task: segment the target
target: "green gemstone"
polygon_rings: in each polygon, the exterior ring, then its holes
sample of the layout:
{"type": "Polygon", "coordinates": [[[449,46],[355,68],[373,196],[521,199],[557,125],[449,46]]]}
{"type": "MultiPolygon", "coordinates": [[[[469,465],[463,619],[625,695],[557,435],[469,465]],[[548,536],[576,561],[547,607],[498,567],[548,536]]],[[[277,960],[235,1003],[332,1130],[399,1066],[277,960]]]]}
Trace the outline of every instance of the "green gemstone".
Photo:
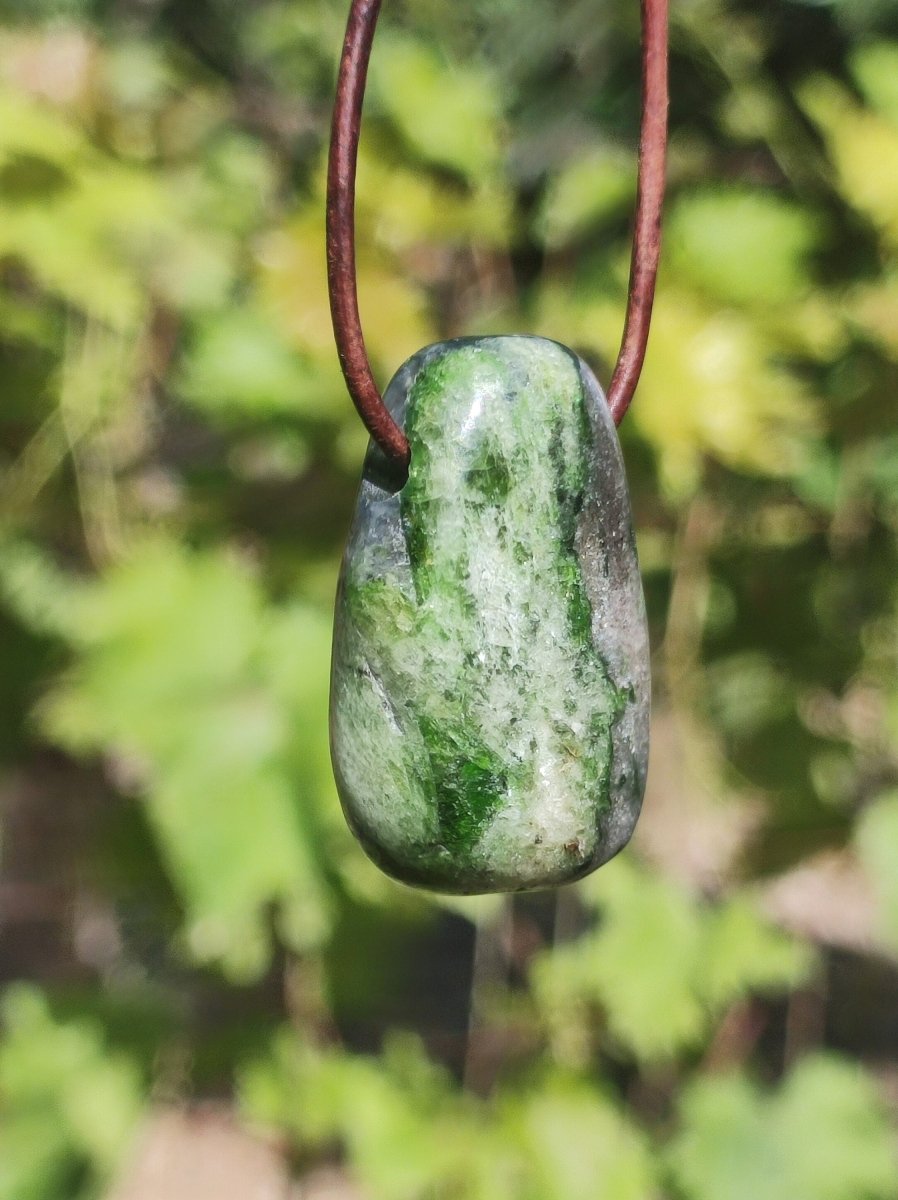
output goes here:
{"type": "Polygon", "coordinates": [[[378,451],[370,451],[344,561],[337,601],[331,695],[331,742],[336,781],[347,818],[371,857],[387,872],[407,882],[447,892],[472,893],[545,887],[581,877],[616,853],[629,839],[641,804],[647,759],[649,687],[647,631],[624,472],[615,430],[602,392],[586,364],[557,343],[524,336],[451,341],[421,351],[398,372],[384,399],[412,446],[409,477],[400,487],[378,451]]]}

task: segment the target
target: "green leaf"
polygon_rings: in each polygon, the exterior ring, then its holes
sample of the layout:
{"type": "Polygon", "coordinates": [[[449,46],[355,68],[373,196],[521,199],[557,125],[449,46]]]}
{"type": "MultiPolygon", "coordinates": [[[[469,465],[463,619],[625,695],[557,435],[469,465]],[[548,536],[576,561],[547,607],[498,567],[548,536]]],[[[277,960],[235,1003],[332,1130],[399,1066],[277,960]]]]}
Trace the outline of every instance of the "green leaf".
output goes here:
{"type": "Polygon", "coordinates": [[[357,205],[361,226],[382,244],[393,250],[405,250],[425,242],[455,243],[468,241],[503,250],[510,239],[513,211],[513,198],[504,178],[488,174],[471,181],[470,186],[451,186],[437,174],[399,166],[386,158],[376,136],[370,136],[360,149],[358,173],[357,205]]]}
{"type": "Polygon", "coordinates": [[[882,796],[865,810],[857,828],[856,837],[862,861],[879,899],[881,931],[898,950],[898,790],[882,796]]]}
{"type": "Polygon", "coordinates": [[[24,983],[8,989],[3,996],[0,1014],[3,1036],[0,1046],[0,1110],[14,1113],[12,1126],[0,1128],[0,1149],[9,1150],[0,1157],[0,1199],[19,1200],[24,1196],[53,1195],[53,1182],[78,1162],[87,1163],[98,1178],[107,1177],[131,1143],[143,1105],[142,1085],[135,1065],[125,1056],[107,1053],[99,1027],[87,1021],[55,1022],[40,991],[24,983]]]}
{"type": "MultiPolygon", "coordinates": [[[[784,365],[777,332],[746,312],[703,302],[696,291],[669,286],[660,289],[655,303],[651,342],[640,383],[640,402],[629,415],[658,458],[662,486],[675,501],[694,493],[700,479],[705,456],[741,472],[784,477],[804,471],[819,420],[805,383],[784,365]]],[[[621,332],[621,303],[593,297],[570,298],[570,288],[543,287],[538,332],[571,343],[593,346],[613,362],[621,332]]]]}
{"type": "Polygon", "coordinates": [[[212,417],[244,420],[272,415],[301,416],[307,413],[307,398],[312,382],[310,369],[297,352],[287,345],[275,326],[260,313],[244,308],[216,314],[201,325],[195,342],[184,361],[179,391],[183,397],[212,417]]]}
{"type": "Polygon", "coordinates": [[[417,1039],[395,1034],[388,1042],[381,1060],[314,1050],[292,1034],[284,1033],[275,1041],[273,1057],[256,1061],[243,1072],[240,1091],[244,1109],[254,1120],[265,1120],[290,1129],[300,1145],[309,1146],[337,1136],[344,1145],[353,1174],[377,1200],[413,1200],[428,1194],[472,1195],[467,1186],[473,1164],[479,1157],[478,1105],[452,1092],[447,1074],[427,1060],[417,1039]]]}
{"type": "Polygon", "coordinates": [[[267,606],[253,577],[225,553],[187,554],[169,542],[152,542],[87,589],[74,638],[78,657],[72,672],[43,708],[45,727],[63,744],[79,752],[100,751],[120,761],[146,797],[150,819],[173,880],[186,906],[188,946],[200,961],[219,961],[238,977],[253,977],[263,970],[269,958],[266,911],[274,904],[282,932],[297,949],[317,944],[329,929],[328,903],[309,830],[323,783],[326,746],[328,624],[316,611],[298,606],[283,610],[267,606]],[[292,729],[307,730],[301,763],[292,758],[292,729]]]}
{"type": "Polygon", "coordinates": [[[28,628],[43,635],[69,638],[74,634],[78,604],[81,593],[78,583],[61,572],[37,544],[9,537],[0,539],[0,596],[7,607],[28,628]]]}
{"type": "Polygon", "coordinates": [[[800,1062],[777,1093],[764,1094],[740,1076],[701,1079],[689,1088],[680,1103],[681,1129],[667,1153],[674,1180],[688,1200],[795,1200],[799,1197],[817,1200],[888,1200],[898,1187],[898,1170],[887,1116],[871,1082],[861,1069],[837,1058],[820,1055],[800,1062]]]}
{"type": "Polygon", "coordinates": [[[810,117],[819,127],[827,143],[836,171],[840,193],[880,231],[885,241],[892,246],[898,245],[898,131],[895,124],[855,103],[845,89],[826,76],[810,79],[799,91],[799,100],[810,117]]]}
{"type": "Polygon", "coordinates": [[[603,220],[616,213],[633,200],[635,192],[635,165],[631,156],[623,156],[608,147],[577,155],[549,183],[537,223],[537,233],[548,247],[555,248],[577,239],[603,220]]]}
{"type": "Polygon", "coordinates": [[[738,304],[782,304],[799,298],[811,285],[805,259],[820,237],[814,217],[793,202],[770,192],[744,188],[722,190],[703,190],[684,196],[677,202],[667,221],[664,249],[671,265],[691,283],[721,301],[738,304]]]}
{"type": "MultiPolygon", "coordinates": [[[[327,285],[322,202],[320,209],[312,209],[259,241],[258,258],[259,307],[291,347],[307,357],[314,368],[302,398],[304,406],[315,405],[316,411],[348,417],[352,410],[334,350],[333,329],[326,301],[327,285]]],[[[388,372],[433,338],[433,330],[425,315],[424,296],[399,263],[395,263],[367,238],[359,240],[359,304],[364,317],[366,345],[375,364],[382,363],[388,372]]]]}
{"type": "Polygon", "coordinates": [[[252,1123],[285,1131],[302,1147],[316,1148],[334,1140],[340,1134],[344,1073],[343,1062],[339,1054],[326,1052],[308,1043],[293,1030],[281,1029],[273,1036],[268,1053],[243,1065],[237,1075],[237,1098],[242,1113],[252,1123]]]}
{"type": "MultiPolygon", "coordinates": [[[[0,254],[19,260],[40,286],[115,329],[132,333],[148,311],[151,290],[179,307],[197,307],[221,300],[233,274],[235,247],[227,232],[208,222],[204,208],[214,209],[204,165],[186,176],[183,171],[156,172],[105,153],[87,139],[79,123],[14,91],[0,90],[0,254]]],[[[222,179],[220,191],[224,193],[230,180],[222,179]]]]}
{"type": "Polygon", "coordinates": [[[494,79],[484,70],[471,64],[448,64],[436,50],[428,44],[391,32],[379,45],[371,70],[371,91],[378,108],[388,116],[411,148],[423,161],[450,168],[467,177],[476,178],[495,169],[499,162],[498,130],[501,107],[494,79]]]}
{"type": "Polygon", "coordinates": [[[867,99],[884,116],[898,126],[898,43],[881,41],[858,48],[851,56],[852,71],[867,99]]]}
{"type": "Polygon", "coordinates": [[[711,905],[701,903],[682,888],[620,858],[582,886],[585,895],[599,907],[598,929],[537,959],[533,973],[537,1000],[551,1030],[576,1022],[578,1005],[597,1004],[603,1008],[612,1038],[642,1061],[663,1060],[700,1043],[709,1033],[715,1020],[732,1002],[754,991],[784,991],[802,982],[813,961],[807,950],[762,920],[745,899],[711,905]]]}
{"type": "Polygon", "coordinates": [[[25,1110],[6,1113],[0,1123],[0,1200],[52,1200],[64,1194],[73,1170],[80,1166],[55,1112],[49,1110],[34,1112],[25,1110]]]}
{"type": "Polygon", "coordinates": [[[581,1083],[566,1084],[559,1080],[550,1082],[524,1099],[514,1111],[514,1119],[524,1149],[528,1187],[526,1193],[544,1200],[651,1200],[658,1192],[651,1153],[644,1137],[601,1093],[581,1083]]]}
{"type": "Polygon", "coordinates": [[[761,918],[746,897],[740,897],[713,909],[705,921],[703,963],[697,981],[700,991],[714,1011],[721,1011],[728,1005],[750,993],[781,993],[799,986],[805,981],[814,964],[812,951],[761,918]]]}
{"type": "Polygon", "coordinates": [[[721,728],[732,735],[751,736],[770,724],[794,712],[795,697],[789,679],[775,667],[771,659],[758,652],[746,652],[715,661],[707,667],[704,706],[721,728]]]}
{"type": "Polygon", "coordinates": [[[608,1010],[609,1031],[642,1058],[663,1058],[699,1040],[706,1028],[707,1016],[693,983],[701,963],[702,933],[700,913],[685,891],[661,879],[630,869],[597,884],[597,893],[605,902],[604,918],[591,942],[585,966],[591,968],[597,995],[608,1010]]]}

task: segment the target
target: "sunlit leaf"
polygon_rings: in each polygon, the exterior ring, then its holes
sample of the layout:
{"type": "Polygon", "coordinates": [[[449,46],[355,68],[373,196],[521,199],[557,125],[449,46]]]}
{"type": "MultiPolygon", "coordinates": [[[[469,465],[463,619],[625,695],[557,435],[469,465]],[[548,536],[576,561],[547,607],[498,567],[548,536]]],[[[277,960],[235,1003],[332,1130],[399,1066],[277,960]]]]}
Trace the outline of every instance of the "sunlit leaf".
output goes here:
{"type": "Polygon", "coordinates": [[[800,91],[799,97],[805,109],[820,128],[826,140],[837,172],[840,191],[854,207],[864,214],[893,246],[898,245],[898,127],[890,121],[857,105],[841,87],[829,79],[818,77],[808,82],[800,91]]]}
{"type": "Polygon", "coordinates": [[[898,792],[891,792],[882,796],[865,810],[857,830],[858,844],[863,862],[880,900],[882,930],[892,944],[898,947],[898,792]]]}
{"type": "Polygon", "coordinates": [[[489,246],[505,247],[511,234],[513,198],[504,181],[488,175],[473,181],[470,186],[452,185],[435,173],[410,169],[384,159],[374,139],[370,137],[361,149],[358,176],[357,207],[362,225],[382,244],[400,252],[425,241],[449,243],[468,240],[489,246]]]}
{"type": "Polygon", "coordinates": [[[812,285],[804,260],[819,236],[812,216],[793,203],[771,192],[744,188],[695,192],[681,198],[668,216],[665,252],[670,265],[691,282],[720,300],[741,304],[778,304],[799,298],[812,285]]]}
{"type": "Polygon", "coordinates": [[[597,929],[537,960],[534,977],[535,992],[551,1028],[583,1004],[602,1005],[612,1037],[638,1058],[650,1061],[667,1058],[705,1039],[715,1020],[731,1002],[757,991],[785,991],[801,982],[811,963],[804,949],[765,923],[748,903],[740,900],[714,905],[703,904],[681,887],[619,859],[583,885],[584,895],[597,906],[600,918],[597,929]]]}
{"type": "MultiPolygon", "coordinates": [[[[351,409],[334,350],[333,331],[327,301],[326,261],[322,251],[324,235],[323,212],[306,214],[259,242],[261,303],[293,348],[310,356],[315,366],[310,386],[317,382],[319,411],[325,408],[348,415],[351,409]]],[[[359,252],[359,296],[367,347],[376,366],[388,377],[407,357],[434,339],[421,290],[381,251],[366,245],[359,252]]]]}
{"type": "Polygon", "coordinates": [[[314,610],[293,610],[288,615],[267,607],[253,578],[223,554],[189,555],[160,540],[92,586],[85,599],[75,640],[81,654],[71,676],[45,707],[46,726],[60,741],[81,752],[98,751],[130,761],[145,794],[154,830],[188,913],[188,944],[199,959],[224,961],[236,974],[255,975],[268,961],[266,909],[274,903],[282,909],[282,929],[296,947],[317,943],[328,928],[327,901],[302,814],[305,791],[320,788],[320,776],[291,764],[291,749],[297,700],[308,725],[310,748],[319,737],[318,763],[325,759],[328,626],[314,610]],[[303,674],[301,691],[287,695],[264,667],[274,650],[281,678],[303,674]]]}
{"type": "Polygon", "coordinates": [[[623,156],[607,147],[575,157],[553,180],[548,187],[538,223],[538,232],[549,247],[556,247],[576,239],[609,215],[615,213],[633,200],[635,184],[635,165],[630,156],[623,156]]]}
{"type": "Polygon", "coordinates": [[[387,114],[408,143],[423,160],[451,168],[466,176],[477,177],[496,167],[499,154],[498,137],[500,106],[495,83],[485,71],[471,64],[448,64],[432,45],[392,32],[383,38],[372,64],[371,83],[372,97],[381,111],[387,114]]]}
{"type": "Polygon", "coordinates": [[[853,72],[869,101],[882,114],[898,126],[898,43],[881,41],[858,48],[852,56],[851,63],[853,72]]]}
{"type": "Polygon", "coordinates": [[[773,1200],[794,1200],[798,1196],[824,1200],[856,1200],[860,1196],[885,1200],[898,1188],[898,1170],[886,1115],[870,1081],[859,1068],[834,1058],[819,1056],[801,1062],[777,1094],[765,1095],[738,1075],[704,1079],[690,1086],[681,1104],[682,1127],[669,1152],[674,1179],[688,1200],[751,1200],[761,1194],[773,1200]]]}
{"type": "Polygon", "coordinates": [[[134,1063],[121,1055],[107,1053],[101,1028],[87,1021],[56,1022],[42,994],[30,986],[20,985],[5,992],[0,1009],[0,1112],[12,1110],[17,1115],[10,1127],[0,1122],[0,1195],[5,1200],[54,1195],[53,1184],[65,1178],[66,1169],[87,1163],[100,1179],[109,1174],[130,1145],[143,1104],[142,1085],[134,1063]]]}
{"type": "Polygon", "coordinates": [[[202,324],[195,342],[184,363],[180,392],[189,401],[214,417],[245,419],[273,414],[304,415],[309,411],[308,399],[311,394],[313,413],[320,393],[310,378],[312,369],[279,333],[278,329],[260,313],[245,309],[237,309],[221,314],[202,324]]]}
{"type": "Polygon", "coordinates": [[[560,1082],[548,1085],[522,1103],[517,1118],[528,1164],[528,1176],[532,1181],[532,1194],[546,1200],[649,1200],[656,1195],[655,1169],[644,1137],[610,1102],[594,1089],[581,1084],[564,1085],[560,1082]]]}
{"type": "Polygon", "coordinates": [[[719,1009],[749,993],[781,993],[797,987],[807,978],[813,962],[810,950],[764,920],[746,899],[739,899],[722,904],[707,917],[704,936],[703,968],[697,980],[698,988],[714,1008],[719,1009]]]}
{"type": "MultiPolygon", "coordinates": [[[[652,336],[640,384],[639,404],[634,404],[628,419],[636,424],[658,454],[662,482],[673,497],[691,493],[698,483],[704,455],[738,469],[776,476],[801,472],[806,460],[808,439],[819,423],[805,388],[796,376],[774,361],[777,347],[766,330],[737,311],[708,308],[693,295],[663,286],[656,302],[652,336]]],[[[597,348],[608,362],[614,359],[621,332],[622,306],[605,301],[571,301],[563,289],[545,289],[539,331],[546,335],[597,348]]]]}

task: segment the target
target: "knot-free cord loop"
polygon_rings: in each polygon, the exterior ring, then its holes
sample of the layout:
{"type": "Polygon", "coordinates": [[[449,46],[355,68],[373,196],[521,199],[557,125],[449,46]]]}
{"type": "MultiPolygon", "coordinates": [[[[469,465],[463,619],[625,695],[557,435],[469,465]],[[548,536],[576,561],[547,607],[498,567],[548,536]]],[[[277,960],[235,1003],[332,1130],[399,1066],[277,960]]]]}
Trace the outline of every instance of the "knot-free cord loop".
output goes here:
{"type": "MultiPolygon", "coordinates": [[[[357,159],[363,99],[372,45],[382,0],[352,0],[338,76],[328,167],[327,198],[327,251],[330,304],[339,358],[350,395],[371,436],[389,458],[407,469],[410,444],[387,410],[371,371],[358,308],[354,215],[357,159]]],[[[661,221],[665,186],[668,98],[668,0],[642,0],[642,111],[636,215],[626,320],[621,347],[608,391],[608,403],[615,422],[619,424],[630,405],[642,369],[649,333],[661,242],[661,221]]]]}

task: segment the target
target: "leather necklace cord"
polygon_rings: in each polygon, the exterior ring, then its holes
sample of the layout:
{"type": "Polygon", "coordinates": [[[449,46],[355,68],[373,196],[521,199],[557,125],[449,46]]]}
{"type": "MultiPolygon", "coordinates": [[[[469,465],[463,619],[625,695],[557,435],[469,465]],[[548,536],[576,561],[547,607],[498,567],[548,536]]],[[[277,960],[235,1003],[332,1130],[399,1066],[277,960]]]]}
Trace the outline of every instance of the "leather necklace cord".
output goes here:
{"type": "MultiPolygon", "coordinates": [[[[352,0],[340,63],[331,135],[327,184],[327,254],[330,306],[338,353],[348,391],[369,433],[387,457],[407,470],[410,454],[408,440],[388,411],[373,376],[365,344],[358,304],[355,244],[355,186],[362,108],[370,56],[382,0],[352,0]]],[[[642,107],[636,211],[626,317],[622,341],[607,396],[613,420],[619,425],[631,403],[642,370],[650,328],[660,250],[666,162],[668,99],[668,0],[642,0],[642,107]]]]}

